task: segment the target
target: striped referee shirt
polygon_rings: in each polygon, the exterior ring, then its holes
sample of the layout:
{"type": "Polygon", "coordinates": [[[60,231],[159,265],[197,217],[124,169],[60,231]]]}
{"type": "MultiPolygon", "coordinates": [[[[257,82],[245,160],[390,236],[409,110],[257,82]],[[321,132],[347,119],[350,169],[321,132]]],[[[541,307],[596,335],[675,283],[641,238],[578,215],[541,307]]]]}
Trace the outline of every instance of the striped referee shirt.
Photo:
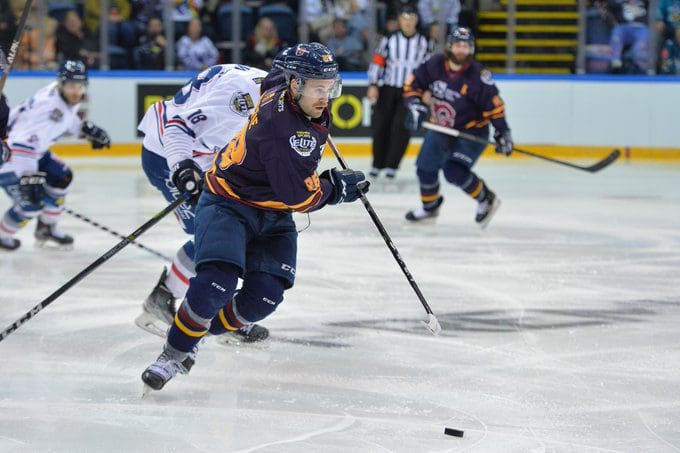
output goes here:
{"type": "Polygon", "coordinates": [[[417,32],[410,37],[406,37],[401,31],[397,30],[382,38],[379,45],[374,54],[368,69],[369,84],[376,85],[381,81],[383,85],[401,88],[407,78],[428,56],[428,41],[426,37],[417,32]]]}

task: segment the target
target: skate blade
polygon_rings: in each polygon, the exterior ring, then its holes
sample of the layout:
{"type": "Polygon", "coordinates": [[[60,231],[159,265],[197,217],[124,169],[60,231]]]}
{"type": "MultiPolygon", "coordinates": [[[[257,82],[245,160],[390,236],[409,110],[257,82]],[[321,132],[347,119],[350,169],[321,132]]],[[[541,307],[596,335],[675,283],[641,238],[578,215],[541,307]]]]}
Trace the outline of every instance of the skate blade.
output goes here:
{"type": "Polygon", "coordinates": [[[165,339],[167,335],[168,325],[159,320],[158,318],[146,312],[142,312],[134,321],[137,326],[143,330],[150,333],[165,339]]]}
{"type": "Polygon", "coordinates": [[[492,206],[491,205],[491,210],[484,220],[478,224],[483,229],[485,229],[500,206],[502,201],[498,198],[496,198],[492,206]]]}
{"type": "Polygon", "coordinates": [[[214,336],[216,343],[226,347],[244,347],[256,349],[267,349],[269,346],[269,339],[258,341],[254,341],[248,342],[241,339],[235,335],[228,333],[214,336]]]}
{"type": "Polygon", "coordinates": [[[74,248],[73,244],[67,244],[63,245],[51,243],[50,241],[46,241],[36,240],[35,245],[38,248],[48,250],[66,251],[70,251],[74,248]]]}
{"type": "Polygon", "coordinates": [[[145,383],[142,392],[142,398],[144,398],[153,392],[154,392],[154,389],[148,385],[146,384],[145,383]]]}

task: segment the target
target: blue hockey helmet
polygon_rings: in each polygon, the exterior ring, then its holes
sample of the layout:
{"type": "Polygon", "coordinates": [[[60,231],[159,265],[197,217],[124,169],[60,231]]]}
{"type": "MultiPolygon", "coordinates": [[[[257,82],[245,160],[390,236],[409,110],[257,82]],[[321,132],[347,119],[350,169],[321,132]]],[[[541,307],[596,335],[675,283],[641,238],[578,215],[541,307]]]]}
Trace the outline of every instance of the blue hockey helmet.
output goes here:
{"type": "Polygon", "coordinates": [[[88,83],[88,77],[86,68],[83,62],[76,60],[67,60],[61,63],[57,72],[57,79],[60,83],[69,82],[80,82],[86,84],[88,83]]]}
{"type": "Polygon", "coordinates": [[[453,43],[460,42],[467,42],[470,47],[470,55],[474,54],[475,43],[475,39],[473,33],[469,28],[465,27],[457,27],[451,31],[447,37],[447,48],[450,47],[453,43]]]}
{"type": "Polygon", "coordinates": [[[282,70],[288,85],[292,79],[298,79],[303,85],[306,80],[332,80],[335,82],[332,89],[328,93],[331,99],[338,97],[341,91],[341,80],[339,74],[339,66],[332,52],[325,45],[315,42],[308,44],[299,44],[285,49],[276,56],[272,64],[273,68],[282,70]]]}

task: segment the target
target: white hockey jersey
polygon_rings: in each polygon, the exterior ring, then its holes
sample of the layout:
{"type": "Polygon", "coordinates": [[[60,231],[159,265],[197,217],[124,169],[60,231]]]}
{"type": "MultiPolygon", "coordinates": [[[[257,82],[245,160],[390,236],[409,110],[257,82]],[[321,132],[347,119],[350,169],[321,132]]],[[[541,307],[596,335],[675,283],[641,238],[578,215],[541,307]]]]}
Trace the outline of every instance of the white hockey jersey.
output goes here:
{"type": "Polygon", "coordinates": [[[241,65],[228,64],[211,66],[192,79],[170,100],[156,102],[147,110],[137,129],[144,134],[143,146],[150,151],[166,158],[169,169],[182,160],[191,158],[205,171],[209,169],[215,156],[245,125],[250,114],[258,104],[260,95],[260,85],[268,73],[259,69],[241,65]]]}
{"type": "Polygon", "coordinates": [[[80,134],[82,119],[77,115],[81,104],[68,105],[58,92],[57,82],[53,82],[37,91],[32,97],[11,108],[8,123],[8,138],[7,142],[12,151],[11,160],[0,167],[0,173],[13,172],[19,175],[36,172],[38,168],[38,160],[63,136],[80,134]]]}

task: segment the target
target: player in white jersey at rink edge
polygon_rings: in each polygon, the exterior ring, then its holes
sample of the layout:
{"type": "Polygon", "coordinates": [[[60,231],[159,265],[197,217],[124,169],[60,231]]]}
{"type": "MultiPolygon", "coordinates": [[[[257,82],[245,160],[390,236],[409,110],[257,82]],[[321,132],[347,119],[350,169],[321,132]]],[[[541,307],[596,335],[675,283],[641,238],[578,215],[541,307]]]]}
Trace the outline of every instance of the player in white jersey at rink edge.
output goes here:
{"type": "MultiPolygon", "coordinates": [[[[259,101],[261,86],[268,72],[242,65],[225,64],[208,67],[182,87],[172,99],[155,103],[148,108],[137,129],[144,134],[142,148],[142,165],[150,183],[160,191],[168,202],[172,202],[183,193],[192,192],[189,187],[202,186],[202,174],[211,167],[214,156],[237,134],[247,122],[248,117],[259,101]]],[[[194,205],[186,201],[174,212],[184,231],[192,236],[176,253],[169,271],[164,268],[159,281],[143,304],[143,312],[134,321],[139,327],[151,333],[165,337],[167,329],[175,317],[175,301],[184,299],[191,277],[195,276],[194,251],[194,205]]],[[[270,333],[266,328],[255,324],[250,324],[233,333],[236,341],[254,342],[266,339],[270,333]]]]}
{"type": "Polygon", "coordinates": [[[12,152],[9,160],[0,166],[0,185],[12,199],[13,204],[0,220],[0,250],[16,250],[22,244],[14,235],[33,218],[39,217],[34,235],[38,245],[52,244],[60,248],[71,248],[73,237],[59,231],[56,226],[61,214],[65,197],[73,177],[71,169],[48,149],[64,136],[75,135],[87,138],[95,150],[110,146],[110,138],[106,132],[89,121],[83,121],[78,114],[81,102],[86,93],[88,78],[83,62],[70,60],[62,63],[57,71],[57,80],[40,89],[30,98],[10,110],[7,143],[12,152]]]}

